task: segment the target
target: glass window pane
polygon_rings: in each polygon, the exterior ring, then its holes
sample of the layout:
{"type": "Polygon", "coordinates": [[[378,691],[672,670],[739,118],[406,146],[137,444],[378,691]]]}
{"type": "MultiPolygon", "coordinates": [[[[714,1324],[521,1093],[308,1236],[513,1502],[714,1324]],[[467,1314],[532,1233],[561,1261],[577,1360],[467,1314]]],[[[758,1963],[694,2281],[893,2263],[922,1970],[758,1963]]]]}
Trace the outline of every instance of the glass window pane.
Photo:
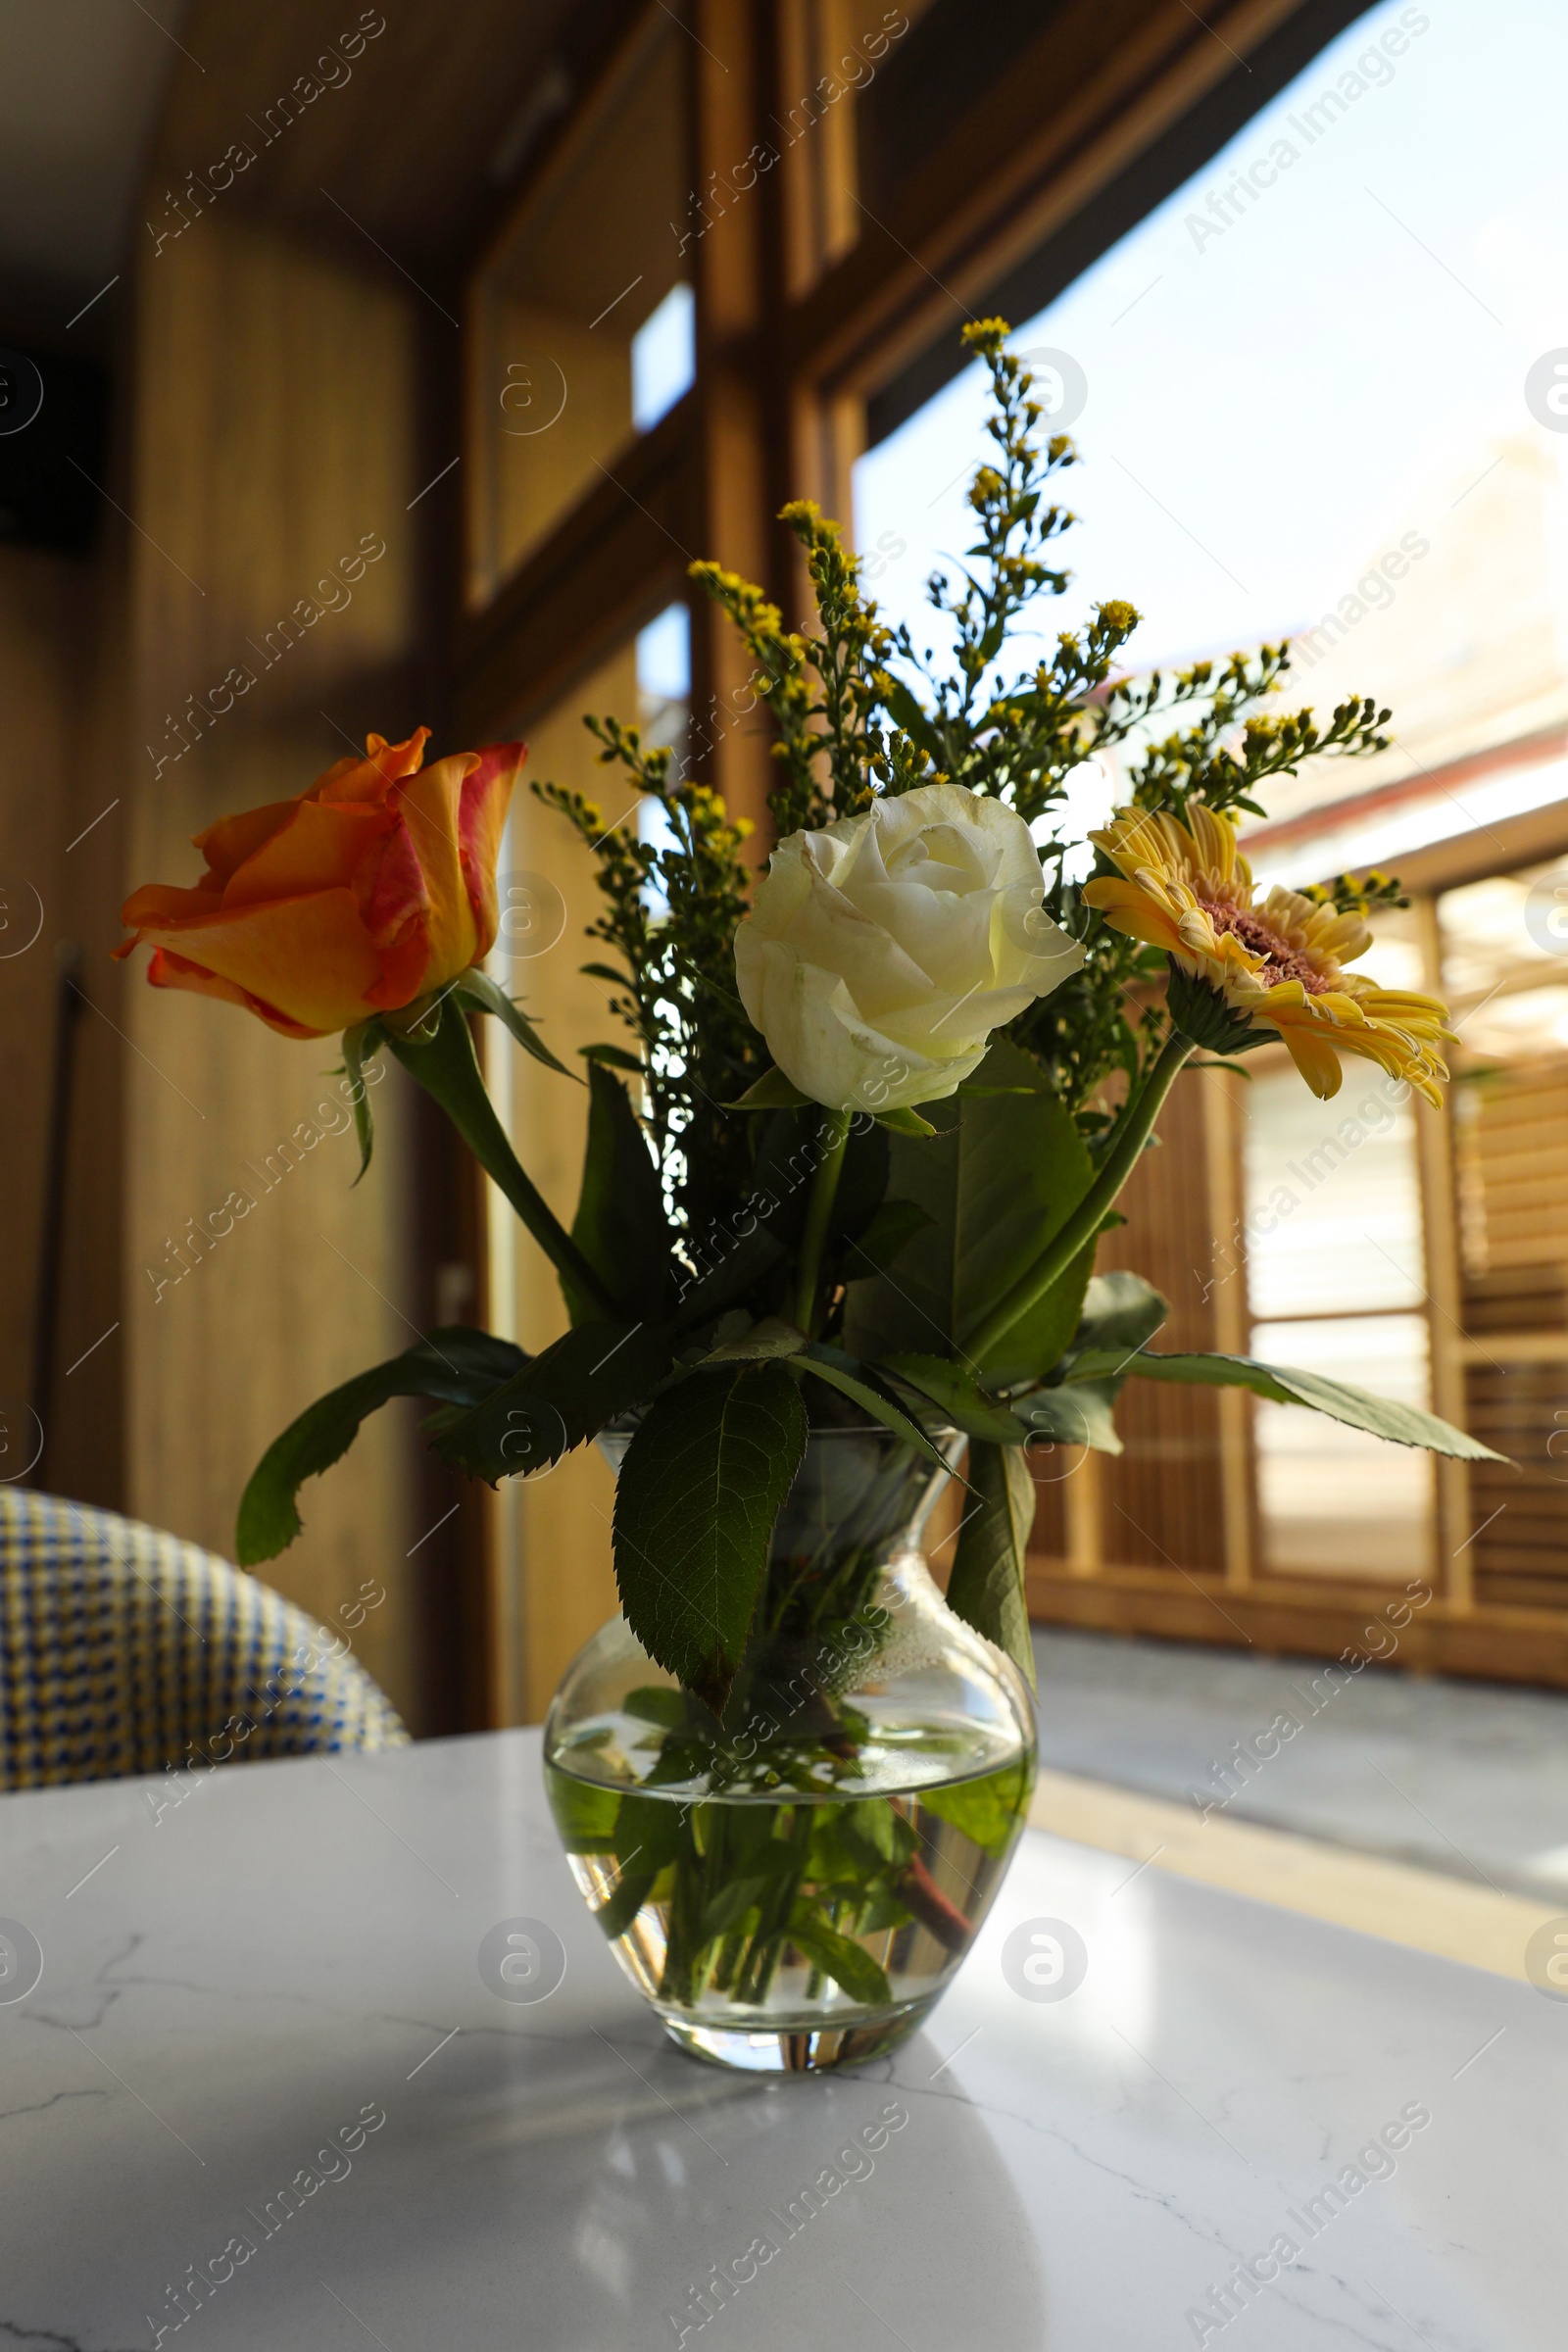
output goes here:
{"type": "Polygon", "coordinates": [[[686,74],[681,31],[668,12],[654,11],[641,42],[576,123],[476,285],[470,499],[470,594],[482,602],[593,486],[637,432],[652,428],[691,384],[693,362],[693,301],[681,253],[687,201],[686,74]]]}
{"type": "Polygon", "coordinates": [[[1415,1306],[1425,1294],[1414,1108],[1395,1102],[1397,1086],[1374,1065],[1347,1060],[1345,1088],[1330,1103],[1310,1094],[1292,1064],[1255,1068],[1242,1104],[1249,1298],[1253,1316],[1297,1315],[1351,1308],[1415,1306]]]}
{"type": "Polygon", "coordinates": [[[695,379],[695,297],[691,286],[683,281],[673,285],[631,338],[632,416],[638,431],[649,431],[691,386],[695,379]]]}
{"type": "MultiPolygon", "coordinates": [[[[1266,820],[1291,828],[1258,848],[1262,878],[1307,881],[1373,864],[1396,870],[1413,850],[1564,799],[1568,776],[1557,736],[1568,695],[1563,564],[1564,442],[1549,409],[1568,250],[1568,147],[1545,128],[1568,59],[1568,18],[1557,0],[1504,0],[1446,19],[1389,0],[1360,16],[1183,185],[1034,317],[1015,315],[1014,348],[1029,362],[1053,422],[1071,433],[1083,460],[1060,493],[1084,521],[1062,547],[1073,577],[1058,607],[1041,612],[1043,649],[1106,596],[1128,596],[1147,616],[1127,655],[1140,669],[1290,635],[1289,703],[1329,710],[1354,693],[1393,706],[1395,743],[1370,760],[1313,762],[1268,786],[1266,820]],[[1342,274],[1352,252],[1385,291],[1375,322],[1344,307],[1342,274]],[[1429,355],[1460,344],[1467,365],[1433,372],[1429,355]],[[1512,44],[1537,67],[1524,88],[1508,60],[1512,44]]],[[[916,644],[946,642],[923,598],[933,567],[953,577],[972,535],[964,501],[970,467],[986,455],[984,370],[972,367],[867,451],[854,473],[857,545],[886,558],[874,589],[889,623],[909,622],[916,644]]],[[[865,95],[867,136],[915,58],[919,26],[903,61],[865,95]]],[[[1544,1005],[1518,1018],[1549,1025],[1544,1005]]]]}
{"type": "MultiPolygon", "coordinates": [[[[1434,1480],[1429,1456],[1384,1442],[1304,1409],[1259,1402],[1254,1425],[1261,1564],[1264,1573],[1399,1580],[1431,1573],[1434,1480]]],[[[1429,1341],[1425,1318],[1412,1314],[1259,1324],[1253,1329],[1251,1352],[1262,1359],[1352,1381],[1382,1396],[1424,1407],[1430,1404],[1429,1341]]]]}
{"type": "Polygon", "coordinates": [[[1465,1063],[1494,1058],[1504,1060],[1568,1052],[1568,858],[1493,877],[1446,893],[1439,903],[1445,986],[1452,1004],[1465,1063]]]}
{"type": "MultiPolygon", "coordinates": [[[[646,744],[654,748],[670,747],[674,754],[670,774],[680,776],[687,759],[691,651],[690,612],[684,602],[671,605],[639,633],[634,646],[639,726],[646,744]]],[[[647,794],[638,805],[638,837],[662,850],[676,846],[676,836],[666,809],[657,796],[647,794]]],[[[656,881],[648,884],[648,902],[659,911],[665,907],[663,888],[656,881]]]]}

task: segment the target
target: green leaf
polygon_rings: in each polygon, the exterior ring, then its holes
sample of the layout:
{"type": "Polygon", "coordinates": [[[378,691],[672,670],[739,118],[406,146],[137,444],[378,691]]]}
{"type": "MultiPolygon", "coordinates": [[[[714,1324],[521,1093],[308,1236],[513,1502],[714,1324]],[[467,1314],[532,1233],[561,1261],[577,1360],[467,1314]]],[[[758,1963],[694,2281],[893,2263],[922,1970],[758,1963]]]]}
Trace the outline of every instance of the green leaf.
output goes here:
{"type": "Polygon", "coordinates": [[[763,1363],[683,1380],[658,1397],[632,1439],[617,1482],[614,1522],[614,1573],[630,1628],[660,1666],[720,1707],[747,1642],[765,1574],[773,1525],[805,1452],[808,1420],[798,1385],[783,1364],[763,1363]]]}
{"type": "Polygon", "coordinates": [[[1035,1775],[1032,1760],[1021,1760],[995,1772],[964,1781],[921,1788],[921,1808],[952,1824],[993,1857],[1004,1855],[1020,1828],[1035,1775]]]}
{"type": "MultiPolygon", "coordinates": [[[[833,1201],[828,1233],[838,1246],[861,1234],[873,1223],[886,1196],[891,1159],[891,1145],[888,1133],[870,1121],[851,1123],[833,1201]]],[[[811,1141],[820,1150],[820,1132],[811,1141]]]]}
{"type": "Polygon", "coordinates": [[[549,1774],[547,1786],[551,1808],[563,1845],[569,1854],[616,1851],[616,1828],[622,1793],[613,1788],[582,1782],[559,1771],[549,1774]]]}
{"type": "MultiPolygon", "coordinates": [[[[626,1316],[655,1320],[663,1313],[671,1245],[659,1171],[624,1084],[597,1060],[589,1065],[590,1107],[579,1201],[571,1231],[573,1240],[626,1316]]],[[[561,1283],[573,1323],[589,1320],[595,1310],[564,1273],[561,1283]]]]}
{"type": "Polygon", "coordinates": [[[927,1354],[900,1354],[884,1358],[882,1368],[906,1383],[941,1407],[955,1426],[972,1437],[1003,1445],[1023,1445],[1029,1431],[1011,1411],[986,1395],[966,1368],[948,1359],[927,1354]]]}
{"type": "Polygon", "coordinates": [[[1124,1450],[1113,1424],[1112,1407],[1123,1381],[1118,1378],[1096,1383],[1074,1381],[1071,1385],[1042,1389],[1011,1402],[1015,1415],[1026,1424],[1032,1438],[1041,1436],[1117,1455],[1124,1450]]]}
{"type": "Polygon", "coordinates": [[[1073,1336],[1073,1348],[1122,1348],[1132,1351],[1145,1347],[1166,1320],[1169,1301],[1144,1278],[1129,1271],[1117,1270],[1093,1276],[1086,1289],[1080,1324],[1073,1336]]]}
{"type": "Polygon", "coordinates": [[[779,1068],[775,1067],[764,1072],[737,1102],[721,1106],[728,1109],[751,1111],[804,1106],[813,1100],[793,1084],[779,1068]]]}
{"type": "Polygon", "coordinates": [[[687,1701],[680,1690],[660,1686],[643,1686],[627,1693],[620,1702],[622,1712],[669,1731],[678,1731],[687,1728],[688,1716],[687,1701]]]}
{"type": "Polygon", "coordinates": [[[1015,1447],[975,1441],[970,1447],[969,1484],[978,1498],[961,1525],[947,1595],[948,1606],[1015,1663],[1033,1689],[1035,1674],[1025,1595],[1025,1555],[1036,1505],[1035,1484],[1025,1456],[1015,1447]]]}
{"type": "Polygon", "coordinates": [[[547,1467],[625,1412],[647,1400],[670,1365],[669,1336],[659,1326],[598,1321],[578,1324],[467,1410],[440,1415],[429,1425],[437,1452],[452,1466],[496,1485],[504,1477],[527,1474],[547,1467]]]}
{"type": "Polygon", "coordinates": [[[948,1470],[947,1458],[918,1422],[899,1402],[882,1389],[867,1366],[851,1371],[842,1352],[811,1343],[793,1360],[793,1368],[808,1370],[848,1396],[880,1423],[923,1454],[936,1466],[948,1470]]]}
{"type": "MultiPolygon", "coordinates": [[[[1075,1122],[1030,1055],[999,1039],[976,1074],[977,1082],[1000,1091],[926,1105],[942,1132],[927,1144],[894,1139],[890,1192],[924,1208],[932,1225],[911,1238],[900,1255],[897,1278],[856,1283],[849,1294],[845,1345],[869,1361],[895,1353],[951,1351],[966,1361],[963,1339],[1013,1292],[1088,1189],[1094,1168],[1075,1122]]],[[[1003,1387],[1038,1377],[1057,1361],[1077,1324],[1094,1252],[1092,1244],[1029,1314],[1007,1332],[985,1361],[968,1365],[983,1387],[1003,1387]]]]}
{"type": "Polygon", "coordinates": [[[799,1902],[792,1910],[788,1932],[791,1940],[824,1974],[854,2000],[881,2006],[892,2002],[892,1991],[886,1973],[860,1946],[831,1928],[805,1904],[799,1902]]]}
{"type": "Polygon", "coordinates": [[[874,1114],[878,1125],[894,1135],[912,1140],[930,1139],[940,1131],[911,1106],[898,1106],[888,1110],[874,1114]]]}
{"type": "MultiPolygon", "coordinates": [[[[1242,1387],[1276,1402],[1302,1405],[1387,1441],[1437,1452],[1458,1459],[1506,1461],[1510,1459],[1434,1415],[1404,1403],[1383,1397],[1306,1370],[1270,1365],[1250,1359],[1221,1354],[1153,1354],[1144,1351],[1133,1356],[1125,1368],[1137,1377],[1205,1385],[1242,1387]]],[[[1077,1369],[1088,1377],[1107,1349],[1081,1357],[1077,1369]]]]}
{"type": "Polygon", "coordinates": [[[470,966],[453,986],[456,996],[500,1020],[516,1042],[535,1058],[560,1074],[575,1078],[574,1074],[551,1053],[521,1009],[489,974],[470,966]]]}
{"type": "Polygon", "coordinates": [[[342,1041],[345,1074],[350,1082],[357,1136],[361,1152],[360,1168],[353,1182],[357,1185],[370,1165],[373,1142],[373,1119],[364,1073],[365,1062],[380,1041],[380,1032],[373,1020],[361,1023],[343,1032],[342,1041]]]}
{"type": "Polygon", "coordinates": [[[863,1231],[845,1249],[843,1269],[846,1279],[859,1279],[891,1268],[916,1235],[934,1224],[928,1210],[908,1200],[884,1200],[863,1231]]]}
{"type": "Polygon", "coordinates": [[[239,1504],[235,1557],[243,1567],[270,1559],[287,1547],[302,1530],[295,1498],[304,1479],[321,1474],[347,1451],[366,1417],[396,1396],[420,1396],[467,1406],[497,1389],[528,1361],[523,1351],[507,1342],[466,1327],[445,1327],[403,1353],[353,1378],[317,1400],[273,1442],[251,1476],[239,1504]]]}
{"type": "Polygon", "coordinates": [[[795,1326],[776,1316],[769,1316],[753,1325],[746,1331],[716,1346],[694,1369],[704,1370],[710,1366],[741,1361],[764,1361],[799,1354],[807,1346],[806,1335],[795,1326]]]}
{"type": "Polygon", "coordinates": [[[781,1241],[760,1223],[724,1250],[715,1264],[689,1274],[677,1271],[677,1303],[675,1321],[679,1327],[691,1328],[720,1314],[773,1267],[785,1253],[781,1241]]]}

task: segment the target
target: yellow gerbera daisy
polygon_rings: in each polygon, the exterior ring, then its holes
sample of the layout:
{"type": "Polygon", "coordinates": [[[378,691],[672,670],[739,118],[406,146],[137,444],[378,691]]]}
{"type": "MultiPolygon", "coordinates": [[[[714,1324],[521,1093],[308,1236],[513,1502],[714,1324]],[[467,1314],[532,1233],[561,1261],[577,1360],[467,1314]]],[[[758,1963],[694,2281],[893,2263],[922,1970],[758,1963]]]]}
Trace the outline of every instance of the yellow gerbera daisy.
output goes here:
{"type": "Polygon", "coordinates": [[[1242,1051],[1270,1031],[1282,1037],[1306,1084],[1323,1100],[1337,1094],[1343,1079],[1339,1054],[1347,1052],[1370,1058],[1437,1103],[1447,1069],[1438,1048],[1447,1036],[1446,1005],[1428,996],[1386,990],[1343,967],[1369,948],[1372,934],[1360,916],[1276,885],[1259,903],[1231,819],[1196,805],[1186,824],[1171,815],[1119,809],[1106,829],[1089,835],[1118,868],[1118,874],[1091,881],[1082,894],[1117,929],[1164,950],[1173,961],[1171,1006],[1178,1028],[1219,1053],[1242,1051]],[[1176,986],[1178,973],[1200,988],[1176,986]]]}

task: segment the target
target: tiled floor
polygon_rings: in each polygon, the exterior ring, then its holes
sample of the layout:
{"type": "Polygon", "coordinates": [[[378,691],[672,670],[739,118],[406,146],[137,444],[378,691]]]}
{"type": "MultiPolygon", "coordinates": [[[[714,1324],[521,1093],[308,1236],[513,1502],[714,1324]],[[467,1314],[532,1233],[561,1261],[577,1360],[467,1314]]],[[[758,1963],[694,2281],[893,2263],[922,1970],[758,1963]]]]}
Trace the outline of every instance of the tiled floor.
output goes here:
{"type": "Polygon", "coordinates": [[[1568,1694],[1369,1670],[1343,1688],[1325,1684],[1312,1661],[1036,1628],[1042,1763],[1054,1770],[1191,1804],[1195,1788],[1215,1807],[1211,1818],[1259,1823],[1540,1898],[1568,1893],[1568,1694]],[[1233,1753],[1238,1742],[1279,1751],[1240,1773],[1233,1753]],[[1300,1726],[1290,1740],[1259,1740],[1283,1713],[1300,1726]],[[1215,1772],[1231,1758],[1232,1795],[1215,1772]]]}

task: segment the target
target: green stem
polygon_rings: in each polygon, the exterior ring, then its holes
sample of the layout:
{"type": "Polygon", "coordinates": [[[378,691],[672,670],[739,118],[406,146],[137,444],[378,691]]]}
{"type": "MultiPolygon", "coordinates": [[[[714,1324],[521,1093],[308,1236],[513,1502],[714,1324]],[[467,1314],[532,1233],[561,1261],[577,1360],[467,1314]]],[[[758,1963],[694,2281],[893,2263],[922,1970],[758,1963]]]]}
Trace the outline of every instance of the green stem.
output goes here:
{"type": "Polygon", "coordinates": [[[1096,1235],[1137,1164],[1175,1077],[1195,1049],[1195,1042],[1173,1028],[1138,1093],[1125,1105],[1101,1171],[1077,1207],[1013,1292],[962,1343],[964,1355],[982,1365],[1014,1324],[1029,1312],[1096,1235]]]}
{"type": "Polygon", "coordinates": [[[796,1298],[796,1323],[808,1336],[811,1336],[820,1264],[849,1137],[852,1113],[848,1109],[828,1111],[822,1129],[823,1152],[814,1175],[801,1245],[796,1298]]]}
{"type": "Polygon", "coordinates": [[[423,1038],[385,1031],[389,1048],[449,1117],[483,1168],[493,1179],[555,1266],[569,1297],[574,1291],[586,1304],[611,1321],[623,1316],[600,1277],[520,1166],[484,1088],[466,1016],[450,994],[441,1004],[435,1032],[423,1038]]]}

